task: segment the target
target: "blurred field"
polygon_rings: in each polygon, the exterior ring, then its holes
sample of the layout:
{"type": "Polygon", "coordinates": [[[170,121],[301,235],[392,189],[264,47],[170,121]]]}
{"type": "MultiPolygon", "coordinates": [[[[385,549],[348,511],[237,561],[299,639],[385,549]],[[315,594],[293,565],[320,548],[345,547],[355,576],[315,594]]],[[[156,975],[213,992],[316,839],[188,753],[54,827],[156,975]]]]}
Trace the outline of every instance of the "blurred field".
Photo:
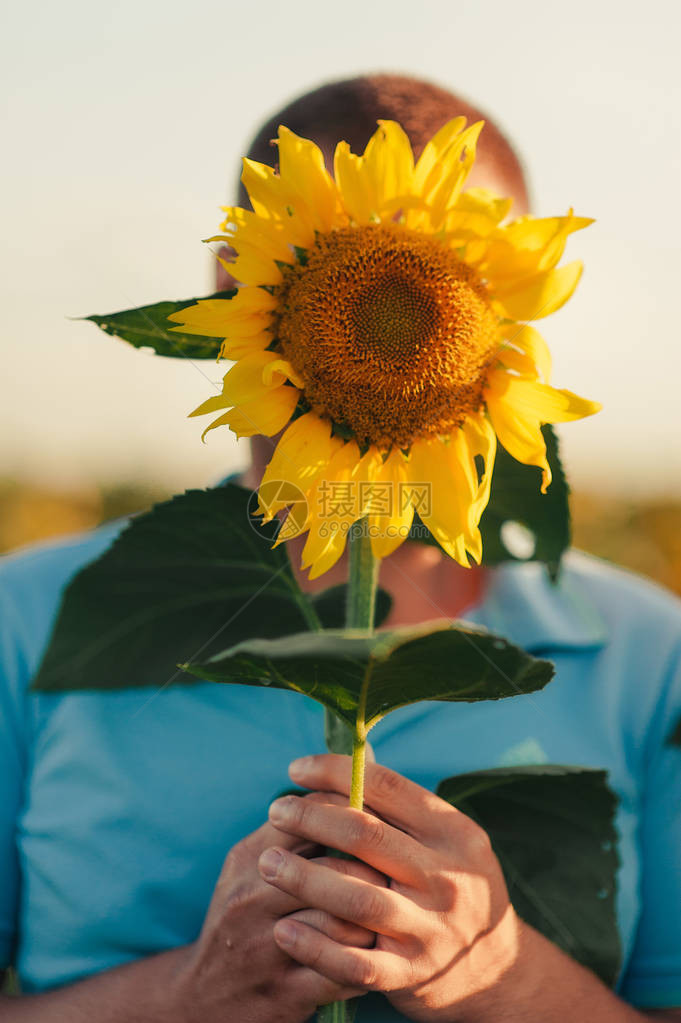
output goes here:
{"type": "MultiPolygon", "coordinates": [[[[681,498],[656,499],[648,501],[599,496],[579,491],[572,498],[574,537],[575,546],[652,578],[681,595],[681,498]]],[[[89,529],[104,521],[147,508],[155,502],[168,498],[170,493],[160,488],[126,486],[60,491],[6,479],[0,481],[0,552],[5,552],[29,543],[89,529]]]]}

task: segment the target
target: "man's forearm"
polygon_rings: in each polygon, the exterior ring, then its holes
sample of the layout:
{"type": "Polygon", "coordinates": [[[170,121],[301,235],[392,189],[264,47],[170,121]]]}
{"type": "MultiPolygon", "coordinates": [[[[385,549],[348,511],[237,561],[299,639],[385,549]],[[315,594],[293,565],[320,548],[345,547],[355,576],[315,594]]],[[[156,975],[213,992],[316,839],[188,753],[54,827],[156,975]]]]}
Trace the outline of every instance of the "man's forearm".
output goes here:
{"type": "Polygon", "coordinates": [[[178,948],[99,973],[67,986],[41,994],[16,997],[0,996],[0,1023],[114,1023],[169,1023],[192,1023],[191,1007],[185,1001],[179,980],[187,955],[187,948],[178,948]]]}
{"type": "Polygon", "coordinates": [[[681,1021],[681,1010],[645,1011],[636,1009],[622,1000],[590,971],[576,962],[533,928],[523,924],[521,942],[517,963],[502,982],[479,998],[457,1017],[469,1023],[591,1023],[642,1023],[650,1021],[681,1021]]]}

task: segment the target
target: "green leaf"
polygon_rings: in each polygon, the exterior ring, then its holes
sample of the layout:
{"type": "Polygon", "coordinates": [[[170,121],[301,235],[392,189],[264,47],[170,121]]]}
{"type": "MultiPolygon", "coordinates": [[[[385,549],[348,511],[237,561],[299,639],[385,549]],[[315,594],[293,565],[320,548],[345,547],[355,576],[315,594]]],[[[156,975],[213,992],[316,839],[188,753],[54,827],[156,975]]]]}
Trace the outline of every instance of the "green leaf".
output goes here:
{"type": "MultiPolygon", "coordinates": [[[[137,348],[152,348],[156,354],[167,357],[204,358],[216,359],[222,344],[222,338],[203,337],[170,330],[175,324],[168,321],[168,316],[196,303],[200,299],[192,298],[180,301],[166,301],[106,315],[93,315],[83,318],[94,323],[108,334],[126,341],[137,348]]],[[[213,299],[230,299],[238,293],[236,288],[204,296],[213,299]]]]}
{"type": "Polygon", "coordinates": [[[541,469],[519,463],[499,445],[494,469],[490,499],[480,524],[483,542],[483,556],[485,564],[492,565],[508,560],[537,560],[545,563],[553,580],[557,578],[561,557],[569,546],[571,537],[569,502],[569,489],[560,458],[557,437],[551,426],[547,425],[542,428],[553,478],[546,494],[541,494],[541,469]],[[509,547],[504,529],[505,523],[518,523],[528,531],[536,544],[530,559],[520,558],[509,547]]]}
{"type": "Polygon", "coordinates": [[[220,682],[270,686],[304,693],[327,707],[353,726],[361,702],[367,728],[398,707],[423,700],[474,701],[503,698],[536,691],[546,685],[554,673],[550,662],[539,660],[500,637],[468,627],[431,623],[374,634],[349,634],[334,630],[291,635],[276,639],[249,639],[210,658],[183,665],[184,669],[201,678],[220,682]]]}
{"type": "MultiPolygon", "coordinates": [[[[45,690],[116,688],[163,685],[178,679],[178,662],[209,656],[247,636],[276,636],[318,626],[315,612],[295,581],[284,545],[273,550],[268,537],[248,515],[248,491],[231,483],[213,490],[187,492],[133,519],[109,550],[75,576],[65,593],[53,633],[33,687],[45,690]]],[[[182,674],[182,682],[194,681],[182,674]]]]}
{"type": "MultiPolygon", "coordinates": [[[[554,477],[545,495],[541,493],[541,469],[517,462],[500,444],[497,451],[489,502],[480,522],[483,545],[483,564],[493,565],[510,560],[534,560],[544,562],[553,581],[557,578],[561,557],[569,546],[571,535],[569,505],[568,501],[569,489],[559,456],[557,437],[551,426],[546,424],[542,429],[547,448],[547,457],[554,477]],[[513,549],[513,528],[518,524],[525,532],[521,538],[527,542],[528,554],[513,549]]],[[[410,539],[438,546],[416,514],[410,539]]]]}
{"type": "Polygon", "coordinates": [[[436,794],[478,822],[487,831],[506,878],[510,898],[519,916],[610,985],[616,980],[621,955],[615,905],[617,856],[615,823],[616,798],[606,783],[606,771],[585,768],[543,765],[480,771],[449,778],[440,783],[436,794]]]}

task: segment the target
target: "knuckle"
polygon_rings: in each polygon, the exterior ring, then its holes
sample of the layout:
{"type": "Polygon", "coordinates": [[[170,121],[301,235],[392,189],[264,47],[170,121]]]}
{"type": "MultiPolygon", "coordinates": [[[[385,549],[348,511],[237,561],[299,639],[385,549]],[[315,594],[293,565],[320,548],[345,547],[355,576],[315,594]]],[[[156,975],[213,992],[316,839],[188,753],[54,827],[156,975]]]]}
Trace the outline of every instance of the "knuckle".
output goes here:
{"type": "Polygon", "coordinates": [[[412,988],[418,986],[425,980],[440,972],[440,967],[435,968],[425,959],[423,954],[408,958],[403,961],[403,969],[405,970],[406,976],[402,984],[403,987],[412,988]]]}
{"type": "Polygon", "coordinates": [[[274,979],[265,978],[261,978],[254,984],[253,993],[259,997],[268,1000],[276,993],[276,987],[274,979]]]}
{"type": "Polygon", "coordinates": [[[386,835],[386,825],[377,817],[364,811],[354,811],[352,822],[348,830],[348,836],[352,850],[360,851],[364,848],[378,848],[384,843],[386,835]]]}
{"type": "Polygon", "coordinates": [[[311,792],[304,795],[303,799],[309,802],[326,804],[343,805],[347,806],[347,798],[337,793],[331,792],[311,792]]]}
{"type": "Polygon", "coordinates": [[[336,857],[328,856],[319,856],[310,858],[309,862],[315,865],[325,867],[341,874],[348,874],[351,872],[346,865],[351,862],[336,857]]]}
{"type": "Polygon", "coordinates": [[[241,872],[246,867],[252,865],[253,859],[250,849],[244,839],[234,845],[228,852],[225,862],[225,867],[223,875],[232,871],[241,872]]]}
{"type": "Polygon", "coordinates": [[[277,873],[277,878],[280,883],[285,886],[286,892],[295,896],[300,896],[305,883],[304,870],[304,866],[298,858],[293,858],[286,856],[282,862],[277,873]]]}
{"type": "Polygon", "coordinates": [[[311,803],[320,804],[329,803],[330,801],[328,794],[321,792],[310,792],[301,797],[303,803],[311,803]]]}
{"type": "Polygon", "coordinates": [[[360,861],[346,860],[348,861],[336,861],[339,862],[344,862],[345,866],[342,869],[344,874],[383,888],[388,887],[388,882],[386,877],[378,871],[366,864],[360,861]]]}
{"type": "Polygon", "coordinates": [[[348,980],[351,985],[366,990],[376,987],[378,982],[377,971],[374,965],[370,960],[363,958],[353,957],[349,964],[348,973],[348,980]]]}
{"type": "Polygon", "coordinates": [[[338,920],[339,931],[336,940],[343,944],[368,949],[374,946],[376,938],[375,933],[358,925],[349,924],[344,921],[338,920]]]}
{"type": "Polygon", "coordinates": [[[450,871],[444,870],[436,870],[428,877],[428,886],[435,904],[439,909],[447,911],[454,907],[457,895],[457,888],[455,876],[450,871]]]}
{"type": "Polygon", "coordinates": [[[307,908],[307,909],[298,910],[290,914],[286,919],[294,920],[308,925],[319,931],[325,930],[324,925],[326,916],[326,912],[318,909],[307,908]]]}
{"type": "Polygon", "coordinates": [[[366,888],[363,886],[352,894],[349,899],[350,915],[353,919],[359,922],[376,923],[382,920],[384,916],[384,908],[382,900],[377,893],[370,888],[366,888]]]}
{"type": "Polygon", "coordinates": [[[230,919],[243,917],[248,918],[252,913],[256,895],[255,891],[251,885],[241,884],[233,887],[226,894],[226,898],[224,908],[224,914],[227,919],[230,919]]]}
{"type": "Polygon", "coordinates": [[[386,834],[386,824],[376,816],[364,813],[359,822],[359,834],[360,840],[374,848],[379,847],[385,842],[386,834]]]}
{"type": "Polygon", "coordinates": [[[405,787],[405,780],[397,773],[387,768],[380,766],[375,766],[372,772],[372,787],[376,790],[378,794],[391,798],[399,797],[403,794],[405,787]]]}
{"type": "Polygon", "coordinates": [[[488,834],[484,829],[472,821],[470,821],[463,836],[467,856],[477,861],[486,858],[491,854],[492,850],[491,842],[488,834]]]}
{"type": "Polygon", "coordinates": [[[321,963],[323,957],[323,953],[321,944],[317,942],[308,942],[305,947],[305,960],[308,966],[313,969],[321,963]]]}

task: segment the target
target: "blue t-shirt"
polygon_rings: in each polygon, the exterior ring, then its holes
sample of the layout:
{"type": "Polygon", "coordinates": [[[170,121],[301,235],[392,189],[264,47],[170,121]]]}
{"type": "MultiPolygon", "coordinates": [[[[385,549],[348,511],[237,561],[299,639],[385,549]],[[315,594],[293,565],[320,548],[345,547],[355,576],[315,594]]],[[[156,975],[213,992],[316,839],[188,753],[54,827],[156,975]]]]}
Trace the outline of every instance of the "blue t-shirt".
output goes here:
{"type": "MultiPolygon", "coordinates": [[[[24,991],[37,992],[196,939],[225,855],[232,845],[263,822],[269,802],[288,785],[287,764],[297,755],[324,750],[322,707],[294,693],[208,683],[104,692],[28,693],[28,685],[46,644],[62,590],[73,574],[107,547],[120,527],[114,523],[78,539],[21,552],[0,563],[0,963],[17,965],[24,991]]],[[[509,564],[493,571],[484,601],[469,618],[556,662],[557,676],[541,693],[482,704],[423,703],[394,712],[371,732],[377,759],[432,789],[449,774],[495,766],[550,762],[605,768],[619,800],[620,865],[617,902],[624,961],[618,989],[624,999],[643,1007],[681,1006],[681,750],[666,742],[681,714],[681,604],[658,587],[582,555],[570,554],[559,587],[553,588],[538,564],[509,564]]],[[[376,995],[361,1002],[357,1023],[402,1019],[376,995]]]]}

